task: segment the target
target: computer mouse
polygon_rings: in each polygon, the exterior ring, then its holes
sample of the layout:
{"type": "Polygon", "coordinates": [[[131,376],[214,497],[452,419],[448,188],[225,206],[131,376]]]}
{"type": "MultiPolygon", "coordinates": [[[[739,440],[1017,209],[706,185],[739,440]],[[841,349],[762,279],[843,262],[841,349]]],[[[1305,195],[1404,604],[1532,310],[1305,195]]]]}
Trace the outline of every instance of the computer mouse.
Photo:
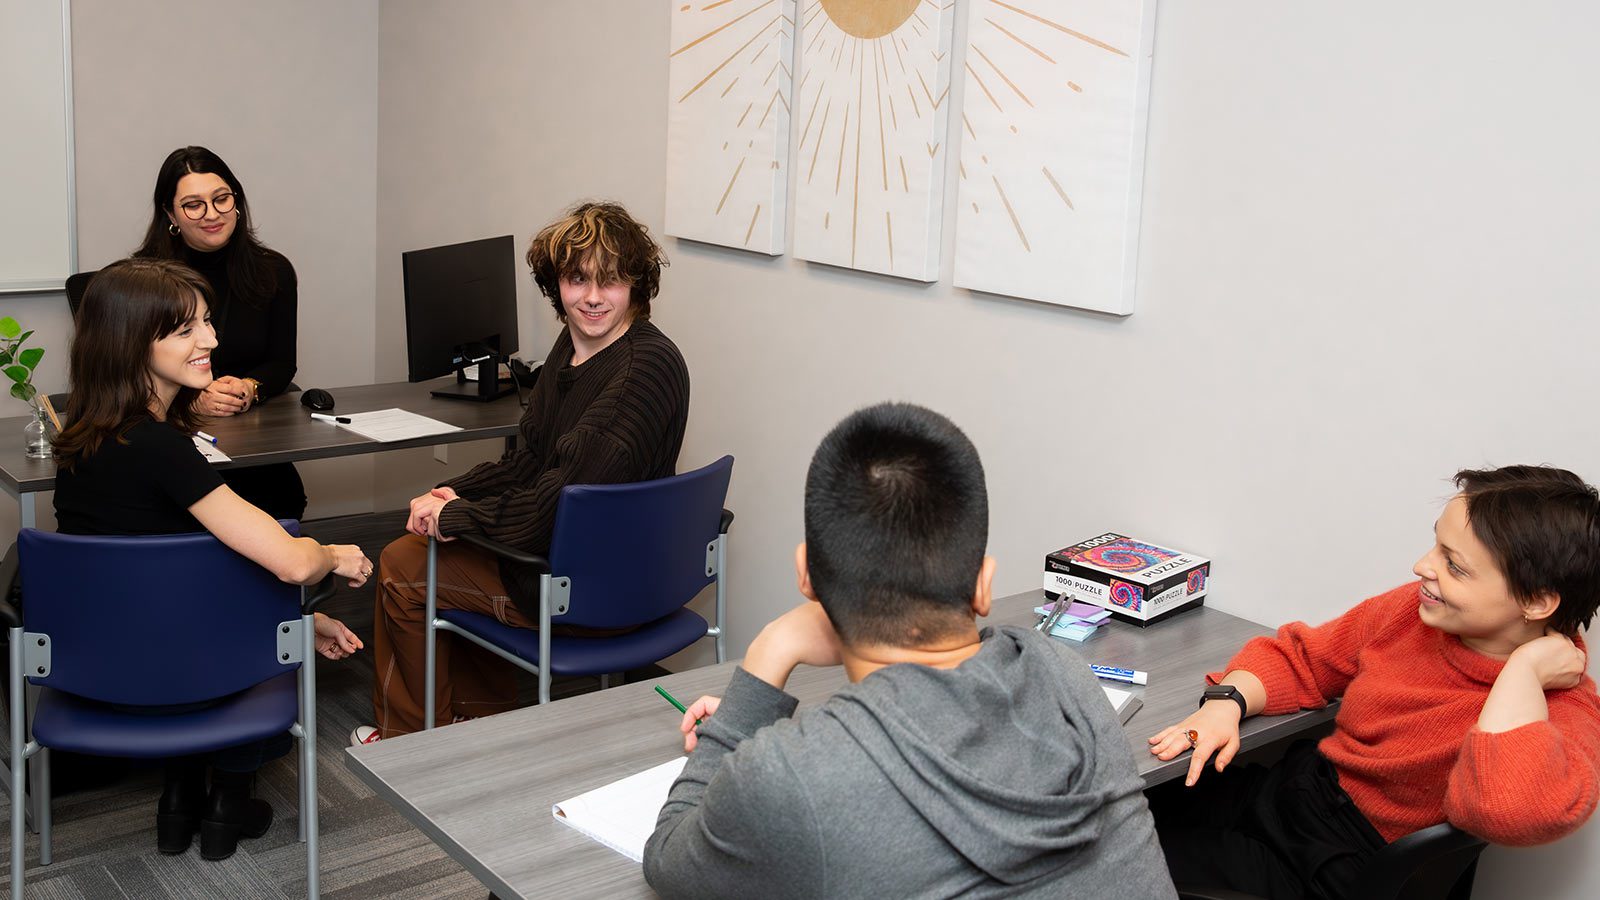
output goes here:
{"type": "Polygon", "coordinates": [[[334,397],[327,391],[322,389],[312,388],[303,392],[300,399],[301,404],[310,409],[318,411],[325,411],[333,409],[335,405],[334,397]]]}

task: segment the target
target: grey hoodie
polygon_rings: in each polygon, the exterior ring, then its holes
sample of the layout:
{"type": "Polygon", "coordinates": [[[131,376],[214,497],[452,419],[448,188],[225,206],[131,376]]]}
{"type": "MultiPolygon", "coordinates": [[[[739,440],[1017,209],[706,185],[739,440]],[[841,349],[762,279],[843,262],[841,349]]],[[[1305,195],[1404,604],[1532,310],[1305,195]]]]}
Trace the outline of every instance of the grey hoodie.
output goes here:
{"type": "Polygon", "coordinates": [[[671,791],[643,855],[646,880],[665,897],[972,897],[1061,896],[1131,900],[1175,898],[1125,734],[1084,661],[1063,645],[1024,628],[984,629],[980,652],[952,670],[905,664],[880,669],[795,719],[796,699],[737,669],[716,714],[699,727],[700,742],[671,791]]]}

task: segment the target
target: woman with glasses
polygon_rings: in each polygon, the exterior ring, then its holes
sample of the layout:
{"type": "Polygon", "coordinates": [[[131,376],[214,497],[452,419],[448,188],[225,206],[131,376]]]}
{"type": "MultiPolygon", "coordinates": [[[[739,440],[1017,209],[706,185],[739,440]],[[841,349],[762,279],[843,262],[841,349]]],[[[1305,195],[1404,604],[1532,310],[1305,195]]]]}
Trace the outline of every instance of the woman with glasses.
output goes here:
{"type": "MultiPolygon", "coordinates": [[[[195,400],[195,411],[208,418],[237,415],[286,390],[296,371],[297,313],[297,282],[294,268],[283,255],[264,246],[254,233],[244,188],[224,161],[207,148],[191,146],[172,151],[159,169],[153,196],[153,215],[143,242],[133,256],[176,260],[199,272],[210,285],[217,303],[211,312],[220,343],[213,355],[214,382],[195,400]]],[[[302,481],[291,463],[227,470],[223,478],[240,496],[279,519],[301,519],[307,504],[302,481]]]]}

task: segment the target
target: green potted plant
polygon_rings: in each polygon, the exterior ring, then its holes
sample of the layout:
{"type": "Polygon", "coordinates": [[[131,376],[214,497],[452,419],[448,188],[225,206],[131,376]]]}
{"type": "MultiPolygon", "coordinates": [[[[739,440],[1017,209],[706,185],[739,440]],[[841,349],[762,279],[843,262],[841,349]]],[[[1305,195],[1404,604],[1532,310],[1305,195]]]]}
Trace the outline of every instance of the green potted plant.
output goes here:
{"type": "Polygon", "coordinates": [[[10,316],[2,316],[0,320],[0,369],[11,382],[10,393],[14,397],[30,404],[33,417],[24,427],[24,442],[26,455],[31,458],[46,459],[52,456],[51,438],[54,428],[41,397],[32,382],[34,372],[46,350],[36,347],[23,349],[23,344],[34,334],[31,330],[24,332],[18,322],[10,316]]]}

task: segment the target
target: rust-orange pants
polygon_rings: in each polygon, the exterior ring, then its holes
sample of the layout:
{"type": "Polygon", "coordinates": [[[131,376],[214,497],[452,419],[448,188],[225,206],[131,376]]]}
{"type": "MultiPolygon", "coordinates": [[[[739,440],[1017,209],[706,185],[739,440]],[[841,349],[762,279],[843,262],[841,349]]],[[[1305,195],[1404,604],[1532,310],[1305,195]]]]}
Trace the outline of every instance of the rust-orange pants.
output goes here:
{"type": "MultiPolygon", "coordinates": [[[[375,604],[373,654],[376,673],[373,691],[375,721],[383,738],[423,730],[427,539],[409,533],[387,545],[381,556],[375,604]]],[[[517,698],[516,667],[493,654],[445,631],[437,634],[435,726],[449,724],[455,716],[486,716],[514,708],[517,698]]],[[[493,556],[467,544],[446,541],[438,546],[436,605],[441,609],[458,609],[493,616],[504,624],[533,629],[537,627],[509,598],[493,556]]]]}

